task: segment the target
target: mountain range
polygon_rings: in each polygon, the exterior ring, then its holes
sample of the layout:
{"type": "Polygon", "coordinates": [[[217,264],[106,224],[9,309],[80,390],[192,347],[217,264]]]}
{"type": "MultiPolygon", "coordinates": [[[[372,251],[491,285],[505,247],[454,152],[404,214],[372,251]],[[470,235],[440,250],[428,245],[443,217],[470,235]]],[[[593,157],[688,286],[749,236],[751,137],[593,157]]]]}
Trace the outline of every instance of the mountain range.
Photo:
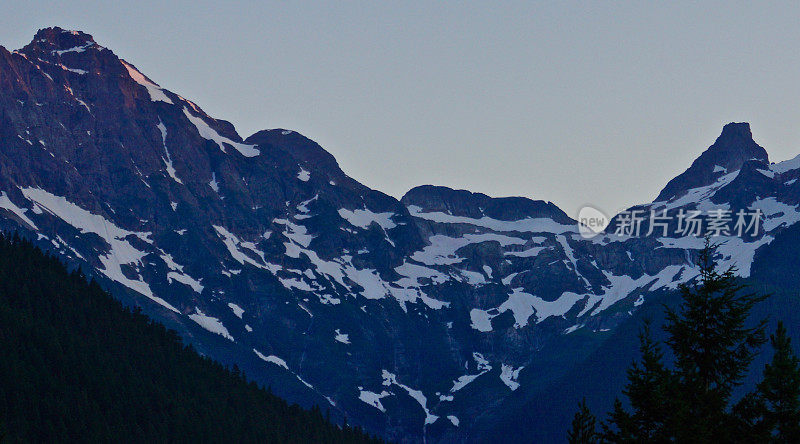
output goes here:
{"type": "MultiPolygon", "coordinates": [[[[724,219],[727,229],[715,231],[722,265],[736,265],[739,277],[773,286],[780,300],[797,307],[797,252],[800,245],[800,158],[772,164],[746,123],[730,123],[686,171],[668,182],[656,199],[614,216],[605,232],[586,237],[575,220],[551,202],[518,197],[496,198],[475,192],[423,184],[398,199],[367,187],[344,173],[333,156],[309,138],[289,129],[262,130],[243,139],[229,122],[213,118],[193,102],[165,88],[83,32],[50,28],[39,31],[27,46],[12,52],[0,46],[0,228],[16,231],[96,279],[117,298],[176,330],[200,352],[225,364],[235,364],[251,378],[292,402],[329,408],[334,416],[396,442],[449,442],[522,439],[555,441],[564,434],[582,386],[591,390],[590,402],[608,407],[624,381],[624,370],[635,350],[636,325],[679,286],[697,276],[696,258],[710,227],[724,219]],[[698,220],[703,232],[687,232],[688,219],[698,220]]],[[[785,315],[787,304],[766,309],[767,314],[785,315]]]]}

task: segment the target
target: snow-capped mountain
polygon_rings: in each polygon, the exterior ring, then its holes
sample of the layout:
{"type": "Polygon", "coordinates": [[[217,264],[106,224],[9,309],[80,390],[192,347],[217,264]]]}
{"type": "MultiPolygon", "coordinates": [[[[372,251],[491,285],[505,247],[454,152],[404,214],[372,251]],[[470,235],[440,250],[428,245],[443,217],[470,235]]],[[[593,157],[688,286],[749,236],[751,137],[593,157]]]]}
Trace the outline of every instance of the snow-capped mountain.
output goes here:
{"type": "Polygon", "coordinates": [[[479,193],[432,186],[414,187],[400,201],[349,178],[322,147],[292,130],[263,130],[243,139],[230,123],[210,117],[196,104],[164,88],[85,33],[51,28],[39,31],[30,44],[15,52],[0,47],[0,227],[20,231],[102,282],[118,296],[178,330],[202,352],[239,368],[293,402],[321,404],[367,430],[398,441],[455,441],[482,436],[487,427],[479,417],[501,417],[508,399],[525,400],[559,375],[558,369],[542,370],[545,363],[569,366],[580,356],[541,354],[554,343],[590,344],[631,317],[654,290],[670,290],[696,276],[695,259],[704,239],[686,232],[690,213],[706,228],[724,215],[729,230],[718,232],[723,260],[745,277],[764,267],[768,250],[789,264],[800,214],[800,158],[775,164],[752,138],[748,124],[727,124],[716,142],[683,173],[668,183],[656,200],[616,216],[605,233],[588,239],[580,234],[577,222],[551,203],[523,198],[493,198],[479,193]]]}

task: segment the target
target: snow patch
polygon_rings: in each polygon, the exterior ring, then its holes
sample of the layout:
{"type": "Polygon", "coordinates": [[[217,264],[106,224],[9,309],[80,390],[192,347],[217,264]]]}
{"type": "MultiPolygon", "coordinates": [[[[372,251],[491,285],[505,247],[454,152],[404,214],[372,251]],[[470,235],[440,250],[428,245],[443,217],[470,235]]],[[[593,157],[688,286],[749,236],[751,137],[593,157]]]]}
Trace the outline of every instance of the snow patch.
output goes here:
{"type": "MultiPolygon", "coordinates": [[[[159,118],[159,122],[157,126],[161,133],[162,139],[162,144],[165,151],[166,158],[161,158],[165,163],[167,171],[170,177],[178,183],[182,185],[182,181],[177,177],[175,168],[174,168],[172,160],[166,144],[167,130],[163,123],[159,118]]],[[[173,210],[175,209],[173,206],[173,210]]]]}
{"type": "Polygon", "coordinates": [[[778,174],[783,174],[789,171],[800,169],[800,154],[794,158],[771,165],[770,166],[770,170],[771,170],[778,174]]]}
{"type": "Polygon", "coordinates": [[[534,295],[524,292],[522,288],[514,288],[506,301],[493,310],[472,309],[470,315],[472,328],[482,332],[492,331],[491,320],[495,317],[507,311],[511,311],[515,320],[514,328],[521,328],[526,326],[530,317],[535,314],[537,324],[552,316],[563,316],[584,296],[569,292],[565,292],[556,301],[546,301],[534,295]]]}
{"type": "Polygon", "coordinates": [[[412,216],[439,223],[456,224],[467,224],[482,227],[501,232],[539,232],[558,233],[577,232],[577,225],[566,225],[558,223],[548,218],[529,218],[513,221],[506,221],[495,219],[485,216],[479,219],[460,216],[455,216],[439,212],[422,212],[421,208],[415,205],[411,205],[407,207],[412,216]]]}
{"type": "Polygon", "coordinates": [[[173,280],[188,286],[193,289],[196,293],[201,294],[204,287],[199,280],[192,277],[186,274],[172,271],[167,274],[167,279],[170,284],[173,280]]]}
{"type": "Polygon", "coordinates": [[[231,341],[234,341],[234,339],[222,323],[216,318],[206,315],[197,307],[195,307],[196,313],[189,315],[189,318],[208,331],[222,336],[231,341]]]}
{"type": "Polygon", "coordinates": [[[800,205],[789,205],[778,201],[773,197],[756,200],[749,208],[761,210],[765,218],[763,225],[764,231],[771,231],[783,225],[788,227],[800,221],[800,205]]]}
{"type": "Polygon", "coordinates": [[[338,214],[349,223],[354,226],[364,229],[368,228],[371,224],[376,223],[385,230],[394,228],[397,225],[392,221],[392,217],[396,214],[391,212],[375,213],[367,209],[357,209],[355,210],[339,209],[338,214]]]}
{"type": "Polygon", "coordinates": [[[62,50],[52,50],[50,54],[61,56],[66,53],[82,53],[87,49],[95,45],[92,41],[85,44],[62,50]]]}
{"type": "Polygon", "coordinates": [[[427,406],[427,399],[421,391],[413,389],[411,387],[401,384],[397,381],[396,376],[386,370],[382,370],[383,384],[385,386],[389,386],[393,384],[403,389],[414,399],[420,404],[426,416],[424,423],[426,425],[434,423],[438,418],[438,416],[431,414],[427,406]]]}
{"type": "Polygon", "coordinates": [[[234,303],[227,303],[228,307],[233,311],[234,315],[241,319],[245,310],[241,308],[241,307],[234,303]]]}
{"type": "Polygon", "coordinates": [[[284,360],[274,355],[266,356],[261,353],[257,350],[253,349],[254,353],[261,359],[265,361],[276,365],[288,370],[288,366],[284,360]]]}
{"type": "Polygon", "coordinates": [[[145,87],[147,90],[152,102],[161,101],[169,104],[173,104],[172,100],[166,95],[161,87],[150,81],[140,72],[131,65],[121,59],[120,61],[126,69],[130,77],[137,83],[145,87]]]}
{"type": "Polygon", "coordinates": [[[349,335],[347,334],[341,333],[339,329],[335,329],[335,337],[334,339],[338,342],[345,344],[350,344],[349,335]]]}
{"type": "Polygon", "coordinates": [[[222,238],[224,244],[228,250],[232,258],[242,264],[246,263],[262,269],[266,269],[272,272],[277,272],[278,267],[267,262],[262,251],[258,250],[254,243],[241,240],[222,226],[212,225],[212,226],[222,238]],[[248,250],[258,256],[262,262],[255,261],[250,255],[244,253],[242,249],[248,250]]]}
{"type": "Polygon", "coordinates": [[[386,413],[386,410],[380,401],[383,398],[391,395],[392,394],[384,390],[380,394],[373,392],[367,391],[359,388],[360,392],[359,395],[359,399],[367,404],[372,406],[378,409],[382,412],[386,413]]]}
{"type": "Polygon", "coordinates": [[[300,180],[304,182],[308,182],[310,178],[310,172],[301,167],[299,173],[298,171],[297,178],[300,180]]]}
{"type": "MultiPolygon", "coordinates": [[[[3,208],[12,212],[23,221],[31,228],[38,231],[38,228],[33,221],[32,221],[24,214],[27,210],[19,207],[12,202],[4,191],[0,193],[0,208],[3,208]]],[[[37,211],[32,211],[35,213],[37,211]]]]}
{"type": "Polygon", "coordinates": [[[33,202],[41,209],[57,217],[77,229],[82,233],[92,233],[103,239],[110,247],[108,253],[98,257],[104,268],[99,271],[110,279],[144,295],[159,304],[177,313],[181,312],[162,299],[154,295],[148,284],[139,275],[137,279],[128,278],[122,271],[122,264],[140,265],[145,253],[133,247],[126,239],[130,236],[135,236],[148,243],[153,243],[148,237],[153,233],[145,232],[133,232],[118,227],[103,217],[92,213],[70,202],[66,198],[57,196],[39,188],[24,188],[20,190],[25,197],[33,202]]]}
{"type": "Polygon", "coordinates": [[[517,381],[520,372],[524,367],[522,366],[518,368],[514,369],[511,365],[502,364],[500,378],[504,384],[508,386],[512,391],[514,391],[519,388],[520,384],[517,381]]]}
{"type": "Polygon", "coordinates": [[[492,370],[490,363],[480,353],[474,352],[473,354],[473,358],[476,362],[477,369],[479,370],[479,374],[468,375],[464,375],[453,381],[453,387],[449,390],[452,394],[462,389],[472,382],[480,376],[492,370]]]}
{"type": "Polygon", "coordinates": [[[185,117],[196,127],[200,136],[205,139],[217,143],[220,148],[223,152],[226,152],[225,144],[230,145],[245,157],[254,157],[259,155],[260,151],[254,147],[256,145],[250,145],[234,141],[219,134],[212,128],[201,118],[192,115],[185,106],[183,109],[185,117]]]}
{"type": "Polygon", "coordinates": [[[429,244],[420,251],[415,252],[410,258],[426,265],[451,265],[463,262],[464,258],[457,256],[456,251],[467,245],[485,242],[495,241],[504,247],[511,245],[523,245],[527,243],[526,239],[493,233],[485,233],[479,234],[469,233],[457,238],[438,234],[428,237],[429,244]]]}
{"type": "Polygon", "coordinates": [[[212,172],[212,178],[210,182],[208,183],[209,185],[212,189],[214,191],[217,193],[219,193],[219,187],[218,183],[216,179],[215,172],[212,172]]]}

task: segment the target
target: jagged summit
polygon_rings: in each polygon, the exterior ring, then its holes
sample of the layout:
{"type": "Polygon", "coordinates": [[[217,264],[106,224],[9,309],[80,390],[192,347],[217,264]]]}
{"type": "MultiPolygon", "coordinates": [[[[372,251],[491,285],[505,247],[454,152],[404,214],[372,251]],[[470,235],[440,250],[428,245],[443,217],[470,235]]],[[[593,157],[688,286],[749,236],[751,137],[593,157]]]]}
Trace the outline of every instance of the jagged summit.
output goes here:
{"type": "Polygon", "coordinates": [[[754,141],[749,123],[743,122],[741,123],[729,123],[724,126],[722,132],[715,142],[707,151],[708,155],[714,155],[722,162],[739,164],[751,159],[755,159],[768,162],[768,155],[766,151],[754,141]]]}
{"type": "Polygon", "coordinates": [[[82,52],[87,49],[93,47],[101,48],[95,41],[92,35],[81,31],[71,30],[66,30],[59,27],[51,27],[41,29],[36,33],[32,41],[22,49],[27,51],[34,50],[48,51],[52,53],[77,52],[82,52]]]}
{"type": "Polygon", "coordinates": [[[768,164],[769,162],[768,155],[764,148],[757,144],[753,139],[749,123],[744,122],[740,123],[729,123],[724,126],[720,135],[712,145],[696,159],[686,171],[668,182],[655,201],[665,201],[677,196],[690,189],[710,184],[723,175],[739,170],[746,161],[754,160],[768,164]]]}
{"type": "Polygon", "coordinates": [[[748,139],[752,140],[752,134],[749,122],[731,122],[723,126],[724,127],[721,134],[717,140],[728,138],[737,138],[748,139]]]}
{"type": "Polygon", "coordinates": [[[82,31],[65,29],[58,26],[39,29],[34,36],[34,40],[46,40],[56,42],[62,39],[66,36],[70,36],[87,41],[95,42],[92,35],[82,31]]]}

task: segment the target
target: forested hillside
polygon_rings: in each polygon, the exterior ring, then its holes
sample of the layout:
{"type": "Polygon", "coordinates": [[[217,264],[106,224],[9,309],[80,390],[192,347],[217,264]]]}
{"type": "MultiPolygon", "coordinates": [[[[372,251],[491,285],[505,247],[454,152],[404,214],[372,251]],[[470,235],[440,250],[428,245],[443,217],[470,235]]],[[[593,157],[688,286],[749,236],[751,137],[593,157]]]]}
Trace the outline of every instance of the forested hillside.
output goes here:
{"type": "Polygon", "coordinates": [[[2,442],[107,441],[169,442],[377,442],[357,429],[338,427],[327,421],[319,409],[308,411],[291,405],[246,379],[237,369],[229,370],[183,344],[175,332],[139,313],[128,309],[78,271],[69,272],[59,260],[17,236],[0,235],[0,434],[2,442]]]}

